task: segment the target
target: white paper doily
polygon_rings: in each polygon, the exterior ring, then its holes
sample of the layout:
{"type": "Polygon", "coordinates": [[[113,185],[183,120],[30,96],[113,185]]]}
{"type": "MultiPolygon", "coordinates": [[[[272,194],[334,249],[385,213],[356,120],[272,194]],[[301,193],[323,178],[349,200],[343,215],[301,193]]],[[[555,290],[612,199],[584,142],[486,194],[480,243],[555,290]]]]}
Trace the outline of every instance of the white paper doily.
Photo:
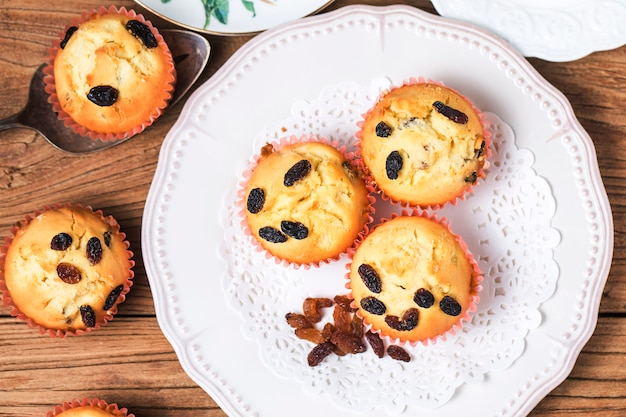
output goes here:
{"type": "MultiPolygon", "coordinates": [[[[529,329],[537,327],[541,323],[540,304],[552,295],[558,278],[558,268],[553,256],[553,249],[559,242],[561,235],[549,224],[555,211],[555,201],[547,182],[533,171],[533,154],[516,146],[513,130],[494,114],[486,113],[493,135],[492,154],[486,178],[476,189],[474,195],[454,206],[450,205],[438,212],[448,220],[453,231],[461,235],[476,259],[485,277],[477,311],[461,331],[434,345],[407,347],[413,358],[409,364],[401,364],[387,357],[380,359],[370,351],[362,354],[339,357],[333,355],[313,369],[307,363],[307,355],[313,344],[297,339],[285,320],[285,313],[301,310],[301,303],[307,297],[331,297],[345,293],[346,257],[335,263],[307,270],[286,267],[258,252],[243,231],[236,192],[229,192],[221,218],[225,236],[219,250],[227,268],[222,278],[225,293],[230,304],[241,313],[243,335],[257,342],[263,362],[281,377],[297,379],[308,393],[326,393],[340,406],[357,412],[380,409],[393,414],[401,414],[409,404],[427,408],[439,407],[450,399],[460,384],[480,382],[486,373],[507,368],[524,351],[524,338],[529,329]]],[[[296,136],[318,134],[354,150],[354,138],[361,115],[370,108],[381,91],[392,84],[386,79],[378,79],[365,87],[349,82],[329,87],[322,92],[318,100],[293,104],[291,117],[268,127],[255,138],[253,147],[260,150],[264,144],[292,134],[296,136]]],[[[386,217],[393,209],[385,201],[377,201],[375,218],[386,217]]]]}

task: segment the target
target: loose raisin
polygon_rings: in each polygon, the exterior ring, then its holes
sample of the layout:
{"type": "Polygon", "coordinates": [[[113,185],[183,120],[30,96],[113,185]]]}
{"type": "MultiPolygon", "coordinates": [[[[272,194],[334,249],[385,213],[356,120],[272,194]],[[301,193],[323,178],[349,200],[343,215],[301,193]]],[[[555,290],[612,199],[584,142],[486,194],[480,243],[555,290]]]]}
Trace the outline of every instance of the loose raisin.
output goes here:
{"type": "Polygon", "coordinates": [[[334,351],[335,347],[333,343],[329,341],[325,341],[317,345],[312,349],[308,355],[307,360],[309,366],[313,367],[318,365],[328,356],[334,351]]]}
{"type": "Polygon", "coordinates": [[[439,304],[442,311],[447,314],[451,316],[458,316],[462,310],[462,306],[452,297],[445,295],[439,304]]]}
{"type": "Polygon", "coordinates": [[[476,182],[478,177],[476,172],[474,172],[472,173],[466,177],[464,179],[465,182],[468,183],[472,184],[476,182]]]}
{"type": "Polygon", "coordinates": [[[308,235],[309,231],[307,227],[303,224],[299,222],[287,221],[281,221],[281,228],[282,232],[291,237],[295,239],[300,240],[305,239],[308,235]]]}
{"type": "Polygon", "coordinates": [[[352,314],[348,312],[338,305],[337,304],[333,310],[333,317],[334,325],[337,330],[342,332],[349,333],[351,329],[351,320],[352,314]]]}
{"type": "Polygon", "coordinates": [[[335,331],[332,335],[330,341],[342,352],[352,354],[356,354],[364,352],[367,349],[361,338],[355,337],[354,335],[340,331],[335,331]]]}
{"type": "Polygon", "coordinates": [[[107,247],[110,247],[111,243],[111,232],[107,231],[105,233],[104,231],[103,238],[104,242],[107,247]]]}
{"type": "Polygon", "coordinates": [[[414,296],[414,302],[420,307],[425,308],[429,308],[433,305],[435,300],[433,294],[428,290],[424,288],[419,288],[416,292],[414,296]]]}
{"type": "Polygon", "coordinates": [[[56,235],[52,238],[50,246],[52,250],[61,251],[68,249],[71,245],[73,240],[71,236],[67,233],[61,232],[56,235]]]}
{"type": "Polygon", "coordinates": [[[398,178],[399,171],[403,168],[403,159],[398,151],[392,151],[388,156],[386,160],[386,173],[389,179],[394,180],[398,178]]]}
{"type": "Polygon", "coordinates": [[[389,315],[385,318],[385,322],[392,328],[398,331],[410,331],[417,327],[419,313],[417,309],[411,308],[404,313],[401,319],[396,316],[389,315]]]}
{"type": "Polygon", "coordinates": [[[322,343],[330,338],[324,336],[322,332],[316,328],[300,328],[295,330],[295,334],[299,339],[306,340],[315,344],[322,343]]]}
{"type": "Polygon", "coordinates": [[[312,328],[313,326],[311,322],[305,315],[297,313],[287,313],[285,316],[288,325],[295,329],[312,328]]]}
{"type": "Polygon", "coordinates": [[[86,254],[87,258],[92,265],[98,264],[102,258],[102,246],[99,238],[94,236],[89,239],[86,246],[86,254]]]}
{"type": "Polygon", "coordinates": [[[105,301],[103,308],[106,311],[112,308],[114,305],[123,289],[123,285],[119,285],[110,292],[105,301]]]}
{"type": "Polygon", "coordinates": [[[364,330],[363,323],[363,319],[356,314],[353,314],[352,317],[350,324],[350,334],[351,334],[356,337],[361,338],[363,337],[364,330]]]}
{"type": "Polygon", "coordinates": [[[130,31],[134,36],[141,40],[144,45],[148,48],[154,48],[158,46],[158,42],[148,26],[141,22],[137,20],[129,20],[126,25],[126,29],[130,31]]]}
{"type": "Polygon", "coordinates": [[[321,309],[331,307],[334,303],[332,299],[326,298],[307,297],[303,302],[303,312],[305,317],[310,321],[314,323],[321,321],[322,317],[321,309]]]}
{"type": "Polygon", "coordinates": [[[379,335],[375,333],[370,330],[368,330],[365,334],[366,339],[372,348],[375,354],[381,359],[384,355],[385,348],[383,340],[381,339],[379,335]]]}
{"type": "Polygon", "coordinates": [[[387,349],[387,354],[393,359],[405,362],[410,362],[411,358],[409,353],[403,348],[399,346],[395,345],[390,345],[387,349]]]}
{"type": "Polygon", "coordinates": [[[372,314],[379,315],[383,315],[386,311],[386,307],[384,303],[374,297],[366,297],[361,300],[360,304],[363,309],[368,312],[372,314]]]}
{"type": "Polygon", "coordinates": [[[266,226],[259,229],[259,236],[263,239],[269,242],[274,243],[283,243],[287,241],[288,237],[280,231],[270,226],[266,226]]]}
{"type": "Polygon", "coordinates": [[[309,175],[312,167],[311,163],[305,159],[301,160],[295,164],[285,173],[284,178],[284,186],[289,187],[294,185],[295,183],[309,175]]]}
{"type": "Polygon", "coordinates": [[[361,264],[358,268],[358,272],[363,281],[366,286],[371,292],[378,293],[382,292],[382,283],[380,278],[378,274],[374,268],[368,264],[361,264]]]}
{"type": "Polygon", "coordinates": [[[335,330],[335,327],[333,323],[329,322],[327,322],[324,326],[322,330],[322,335],[324,338],[324,340],[330,340],[330,338],[335,330]]]}
{"type": "Polygon", "coordinates": [[[381,121],[376,125],[375,130],[377,136],[382,138],[386,138],[390,136],[392,132],[392,128],[385,123],[385,122],[381,121]]]}
{"type": "Polygon", "coordinates": [[[64,49],[72,35],[78,30],[78,27],[74,26],[72,26],[68,28],[63,39],[61,40],[60,44],[60,48],[63,49],[64,49]]]}
{"type": "Polygon", "coordinates": [[[118,95],[118,90],[111,86],[105,85],[97,86],[90,89],[89,93],[87,94],[87,98],[92,102],[98,106],[105,107],[113,105],[117,101],[118,95]]]}
{"type": "Polygon", "coordinates": [[[68,263],[60,263],[57,267],[57,273],[60,279],[64,282],[68,284],[75,284],[79,282],[82,278],[80,271],[74,266],[68,263]]]}
{"type": "Polygon", "coordinates": [[[265,191],[260,188],[255,188],[250,191],[247,200],[247,209],[250,213],[255,214],[259,213],[262,210],[265,203],[265,191]]]}
{"type": "Polygon", "coordinates": [[[446,105],[440,101],[434,101],[433,105],[439,113],[456,123],[461,124],[466,124],[468,121],[468,116],[464,113],[456,109],[450,107],[446,105]]]}
{"type": "Polygon", "coordinates": [[[335,303],[339,306],[344,310],[348,312],[354,312],[358,310],[357,308],[353,308],[351,305],[352,299],[346,295],[336,295],[333,299],[335,303]]]}
{"type": "Polygon", "coordinates": [[[92,307],[88,305],[85,305],[80,307],[80,311],[82,319],[82,320],[86,327],[94,327],[96,324],[96,316],[94,311],[92,307]]]}

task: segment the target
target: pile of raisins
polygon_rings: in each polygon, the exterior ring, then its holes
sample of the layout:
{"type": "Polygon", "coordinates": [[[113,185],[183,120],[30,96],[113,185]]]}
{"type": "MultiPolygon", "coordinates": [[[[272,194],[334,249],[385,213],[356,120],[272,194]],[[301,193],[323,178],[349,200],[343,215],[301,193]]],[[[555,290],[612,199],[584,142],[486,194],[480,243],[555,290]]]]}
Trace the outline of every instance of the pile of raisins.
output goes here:
{"type": "Polygon", "coordinates": [[[411,360],[410,354],[402,347],[395,345],[391,345],[385,348],[385,344],[378,334],[374,333],[369,330],[365,331],[362,319],[356,313],[356,309],[351,307],[351,299],[344,295],[337,295],[333,299],[325,298],[307,297],[303,302],[303,309],[302,313],[289,312],[285,317],[288,324],[293,328],[297,337],[311,342],[315,345],[309,353],[307,359],[309,366],[313,367],[318,365],[327,357],[333,353],[339,356],[362,353],[367,350],[366,340],[378,358],[384,357],[385,352],[393,359],[406,362],[411,360]],[[321,324],[323,316],[322,309],[333,307],[332,321],[321,324]]]}

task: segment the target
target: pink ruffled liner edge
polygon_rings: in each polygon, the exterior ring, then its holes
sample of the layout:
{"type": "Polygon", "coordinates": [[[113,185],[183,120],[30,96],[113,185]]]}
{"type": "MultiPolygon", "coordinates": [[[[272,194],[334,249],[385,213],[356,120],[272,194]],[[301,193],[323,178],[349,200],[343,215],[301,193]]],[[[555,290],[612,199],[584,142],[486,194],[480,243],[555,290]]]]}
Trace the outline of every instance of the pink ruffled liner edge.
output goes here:
{"type": "Polygon", "coordinates": [[[449,335],[455,335],[457,331],[461,330],[466,322],[470,321],[472,313],[477,310],[477,306],[480,301],[479,295],[483,288],[481,282],[485,279],[474,257],[471,253],[462,237],[452,231],[445,217],[439,219],[436,213],[430,213],[415,207],[411,209],[404,209],[399,213],[391,213],[389,218],[382,219],[371,229],[372,231],[381,225],[397,217],[406,216],[420,216],[434,221],[445,227],[455,238],[465,253],[467,258],[472,266],[473,271],[470,284],[470,300],[467,308],[464,313],[450,329],[443,333],[432,337],[421,340],[413,341],[407,339],[395,338],[385,334],[383,330],[374,328],[362,314],[358,305],[357,306],[351,290],[350,281],[350,274],[353,257],[360,244],[363,240],[357,245],[348,251],[349,260],[346,264],[345,287],[348,291],[347,295],[352,301],[351,305],[356,311],[357,316],[361,318],[366,329],[371,331],[389,343],[404,346],[408,345],[414,347],[420,344],[425,346],[435,344],[439,341],[445,341],[449,335]]]}
{"type": "Polygon", "coordinates": [[[6,237],[4,242],[0,249],[0,293],[2,293],[2,301],[5,307],[9,308],[9,314],[19,320],[26,322],[28,327],[37,329],[41,335],[47,334],[53,338],[63,338],[67,336],[78,336],[98,329],[106,325],[108,321],[111,321],[117,313],[119,305],[123,303],[133,284],[135,261],[131,258],[135,255],[130,249],[130,243],[126,238],[126,234],[120,230],[120,224],[111,216],[105,216],[101,210],[93,210],[91,206],[83,205],[79,203],[67,203],[57,203],[53,205],[47,205],[27,215],[10,228],[10,235],[6,237]],[[95,327],[88,327],[84,329],[66,330],[54,329],[50,329],[38,324],[34,320],[23,314],[13,302],[5,282],[4,273],[4,265],[6,254],[18,230],[24,227],[41,214],[49,210],[59,209],[64,207],[71,208],[79,208],[91,211],[95,214],[101,216],[110,226],[114,226],[115,233],[119,235],[125,245],[129,263],[129,275],[115,305],[107,311],[101,323],[96,323],[95,327]]]}
{"type": "MultiPolygon", "coordinates": [[[[241,219],[240,223],[244,231],[244,234],[249,237],[250,241],[258,252],[265,252],[265,259],[273,259],[276,264],[288,267],[309,269],[313,267],[317,268],[324,264],[328,264],[337,261],[351,248],[356,246],[369,232],[369,226],[374,220],[373,215],[375,211],[373,204],[375,203],[375,198],[368,193],[369,207],[369,214],[361,232],[357,236],[352,246],[336,256],[322,260],[310,263],[303,263],[291,262],[272,254],[264,248],[254,236],[251,231],[246,218],[246,210],[245,195],[247,184],[253,171],[261,158],[261,154],[256,153],[248,164],[248,168],[242,173],[244,179],[239,182],[239,186],[237,192],[237,204],[239,208],[238,212],[241,219]]],[[[348,152],[346,146],[339,146],[338,142],[332,141],[325,137],[314,135],[292,135],[287,137],[282,138],[278,141],[269,142],[268,144],[273,146],[274,152],[279,151],[284,146],[293,144],[311,142],[318,142],[333,146],[343,154],[344,158],[352,164],[366,185],[368,181],[364,177],[362,172],[358,171],[358,165],[356,164],[354,152],[348,152]]]]}
{"type": "Polygon", "coordinates": [[[115,141],[129,138],[138,134],[154,123],[162,114],[173,96],[177,77],[173,56],[163,37],[152,23],[142,15],[123,6],[119,9],[115,6],[106,7],[102,6],[89,12],[84,12],[78,17],[73,18],[57,36],[52,47],[48,49],[48,60],[43,70],[44,91],[49,94],[48,101],[52,106],[54,111],[65,126],[80,136],[87,137],[93,140],[110,141],[115,141]],[[170,76],[165,90],[163,100],[155,109],[147,121],[125,132],[115,133],[95,132],[75,122],[70,115],[63,110],[60,104],[56,90],[54,74],[54,63],[56,55],[60,49],[60,43],[69,27],[77,26],[93,17],[99,17],[108,14],[124,14],[147,25],[155,37],[159,46],[167,57],[168,69],[170,76]]]}
{"type": "Polygon", "coordinates": [[[51,410],[46,413],[46,417],[54,417],[68,410],[81,407],[95,407],[107,412],[117,417],[135,417],[134,414],[128,413],[127,408],[121,408],[115,403],[108,403],[104,400],[97,398],[86,398],[81,400],[77,399],[62,403],[61,405],[57,405],[51,410]]]}
{"type": "MultiPolygon", "coordinates": [[[[356,161],[360,170],[364,172],[367,177],[370,181],[368,184],[368,190],[379,195],[384,200],[395,206],[399,206],[403,208],[418,208],[426,210],[437,210],[442,208],[449,204],[455,206],[460,201],[465,200],[466,196],[473,194],[474,188],[481,183],[470,184],[456,197],[444,203],[427,205],[416,205],[393,198],[377,186],[376,182],[362,158],[361,144],[362,138],[362,127],[366,118],[373,109],[376,103],[374,103],[370,109],[361,116],[361,120],[357,121],[357,127],[359,128],[355,134],[355,149],[356,161]]],[[[490,166],[489,159],[492,154],[492,133],[490,129],[490,124],[483,112],[475,106],[473,102],[466,96],[447,86],[442,81],[436,81],[422,77],[411,77],[400,85],[389,87],[380,93],[378,99],[380,99],[392,90],[403,86],[424,83],[434,84],[451,89],[469,103],[478,116],[483,127],[483,135],[485,142],[485,148],[486,152],[484,165],[477,174],[480,179],[486,178],[485,170],[490,166]]]]}

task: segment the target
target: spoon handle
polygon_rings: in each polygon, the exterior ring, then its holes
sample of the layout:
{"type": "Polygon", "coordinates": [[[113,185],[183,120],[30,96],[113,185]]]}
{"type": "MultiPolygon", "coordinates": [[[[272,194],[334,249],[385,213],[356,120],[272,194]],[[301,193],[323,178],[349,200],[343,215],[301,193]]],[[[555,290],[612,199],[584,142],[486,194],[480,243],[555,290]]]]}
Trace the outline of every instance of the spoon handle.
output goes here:
{"type": "Polygon", "coordinates": [[[23,128],[28,127],[18,121],[19,115],[20,117],[21,112],[18,113],[1,120],[0,121],[0,131],[2,131],[15,128],[23,128]]]}

